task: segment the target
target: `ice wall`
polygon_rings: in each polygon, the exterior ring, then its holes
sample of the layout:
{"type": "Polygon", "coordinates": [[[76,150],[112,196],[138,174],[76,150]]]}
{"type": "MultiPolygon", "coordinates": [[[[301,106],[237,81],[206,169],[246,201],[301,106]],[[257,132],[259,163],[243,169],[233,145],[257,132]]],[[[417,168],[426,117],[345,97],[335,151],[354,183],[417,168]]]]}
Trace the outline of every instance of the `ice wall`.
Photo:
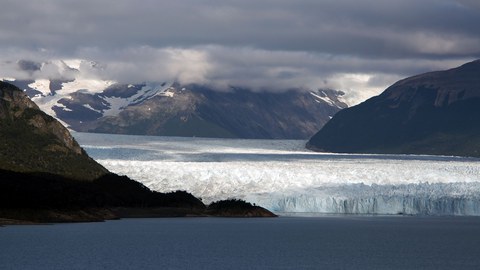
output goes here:
{"type": "Polygon", "coordinates": [[[90,155],[111,171],[128,176],[143,183],[151,189],[163,192],[185,190],[203,199],[205,203],[228,198],[241,198],[276,212],[362,214],[416,214],[439,215],[480,215],[480,159],[426,156],[322,154],[305,151],[303,141],[241,140],[106,135],[92,134],[77,134],[77,138],[90,155]]]}
{"type": "Polygon", "coordinates": [[[321,188],[314,188],[307,190],[292,192],[288,194],[283,193],[265,194],[252,194],[244,197],[248,200],[278,213],[314,213],[337,214],[389,214],[394,215],[398,214],[417,215],[480,215],[480,183],[453,183],[445,184],[441,183],[433,184],[423,183],[425,184],[391,185],[343,185],[335,187],[321,188]]]}

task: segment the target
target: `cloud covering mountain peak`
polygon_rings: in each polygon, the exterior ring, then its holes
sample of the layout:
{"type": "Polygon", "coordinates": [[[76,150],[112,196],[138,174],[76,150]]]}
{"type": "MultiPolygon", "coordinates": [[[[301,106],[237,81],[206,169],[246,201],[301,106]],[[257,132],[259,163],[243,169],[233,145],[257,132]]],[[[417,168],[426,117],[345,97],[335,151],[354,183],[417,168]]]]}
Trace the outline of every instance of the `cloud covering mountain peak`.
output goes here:
{"type": "Polygon", "coordinates": [[[81,76],[99,76],[103,79],[119,81],[166,81],[177,80],[186,83],[200,83],[247,86],[252,89],[274,89],[306,86],[312,88],[326,87],[344,90],[358,101],[379,93],[389,85],[402,77],[429,71],[449,68],[480,57],[480,10],[476,2],[467,0],[391,0],[379,2],[371,0],[319,1],[304,0],[296,1],[220,1],[216,0],[200,1],[187,0],[179,2],[145,1],[140,5],[130,1],[68,1],[48,0],[38,3],[22,0],[4,2],[0,11],[0,56],[4,62],[0,63],[1,77],[40,75],[33,66],[21,71],[9,67],[5,62],[15,63],[21,59],[43,62],[59,59],[89,59],[102,64],[105,69],[89,72],[86,66],[81,76]]]}

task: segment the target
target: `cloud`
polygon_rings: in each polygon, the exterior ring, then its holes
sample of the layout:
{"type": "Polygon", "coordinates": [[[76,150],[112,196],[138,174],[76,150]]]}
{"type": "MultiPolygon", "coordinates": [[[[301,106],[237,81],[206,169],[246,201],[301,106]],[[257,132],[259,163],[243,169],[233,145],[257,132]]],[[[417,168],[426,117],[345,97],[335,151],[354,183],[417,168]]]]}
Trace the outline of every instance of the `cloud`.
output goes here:
{"type": "Polygon", "coordinates": [[[46,73],[18,69],[18,65],[9,65],[20,60],[43,62],[61,59],[85,59],[97,62],[101,67],[82,66],[82,76],[106,78],[119,81],[178,80],[188,83],[211,83],[221,88],[229,85],[244,86],[259,90],[295,87],[333,87],[345,90],[358,100],[378,93],[398,78],[437,69],[445,69],[480,57],[480,10],[478,1],[468,0],[342,0],[338,1],[322,0],[263,0],[259,1],[207,0],[162,1],[144,0],[140,4],[130,0],[86,0],[82,1],[60,0],[29,1],[25,0],[5,0],[0,11],[0,77],[13,76],[58,76],[53,69],[46,73]]]}
{"type": "Polygon", "coordinates": [[[156,48],[145,46],[129,48],[114,51],[112,50],[107,52],[97,49],[88,48],[80,50],[78,54],[85,58],[94,60],[104,64],[103,70],[92,69],[89,75],[94,76],[99,75],[105,79],[109,79],[127,83],[134,83],[146,81],[180,81],[184,83],[204,83],[206,75],[210,68],[207,58],[207,53],[200,50],[172,48],[156,48]]]}
{"type": "Polygon", "coordinates": [[[17,63],[20,70],[26,71],[33,72],[37,71],[41,69],[41,63],[39,63],[29,60],[19,60],[17,63]]]}
{"type": "MultiPolygon", "coordinates": [[[[0,11],[1,39],[3,44],[53,48],[73,52],[79,47],[121,48],[145,45],[156,47],[187,47],[211,44],[227,46],[250,46],[263,49],[325,52],[334,54],[363,55],[394,55],[398,57],[428,55],[430,51],[407,46],[420,32],[427,36],[436,36],[440,42],[464,37],[479,42],[478,24],[480,20],[473,1],[431,0],[387,0],[383,1],[369,0],[330,1],[324,0],[301,0],[293,2],[285,0],[203,1],[190,0],[169,2],[145,0],[140,4],[127,0],[80,1],[64,0],[53,0],[37,1],[17,0],[4,2],[0,11]]],[[[454,55],[463,55],[461,39],[456,49],[448,52],[454,55]]]]}
{"type": "MultiPolygon", "coordinates": [[[[58,59],[54,60],[44,59],[41,70],[19,68],[19,64],[32,61],[5,61],[2,70],[11,70],[2,77],[49,79],[74,78],[112,80],[124,83],[140,83],[146,81],[177,81],[183,84],[197,83],[210,85],[219,90],[227,91],[231,86],[248,88],[255,91],[285,91],[291,89],[308,89],[331,88],[347,92],[346,99],[350,104],[355,104],[379,93],[397,80],[414,74],[457,66],[467,61],[467,59],[427,60],[412,61],[411,59],[374,59],[349,56],[339,56],[308,52],[262,50],[250,47],[230,47],[209,45],[190,48],[156,48],[143,46],[105,52],[97,48],[83,48],[76,53],[91,61],[87,61],[58,59]],[[75,66],[78,72],[69,68],[62,61],[75,66]]],[[[33,62],[32,66],[39,66],[38,62],[33,62]]]]}

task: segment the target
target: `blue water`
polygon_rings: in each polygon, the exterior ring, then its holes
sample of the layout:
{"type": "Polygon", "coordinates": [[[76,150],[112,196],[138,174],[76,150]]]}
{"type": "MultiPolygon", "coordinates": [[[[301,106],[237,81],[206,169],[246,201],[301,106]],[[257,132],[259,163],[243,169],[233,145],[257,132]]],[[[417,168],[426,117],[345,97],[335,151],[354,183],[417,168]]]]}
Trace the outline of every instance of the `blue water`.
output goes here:
{"type": "Polygon", "coordinates": [[[216,269],[480,269],[480,217],[459,217],[331,216],[327,217],[285,217],[274,219],[179,218],[149,219],[128,219],[98,223],[10,226],[0,228],[0,269],[216,269]]]}

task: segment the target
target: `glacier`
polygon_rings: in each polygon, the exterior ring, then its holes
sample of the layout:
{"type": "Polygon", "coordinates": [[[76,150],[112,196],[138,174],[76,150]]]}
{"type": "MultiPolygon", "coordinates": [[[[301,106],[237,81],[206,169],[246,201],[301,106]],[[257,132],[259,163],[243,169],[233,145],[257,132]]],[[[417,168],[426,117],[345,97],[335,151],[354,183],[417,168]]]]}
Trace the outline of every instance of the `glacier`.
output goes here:
{"type": "Polygon", "coordinates": [[[404,155],[383,155],[316,153],[304,149],[305,141],[293,140],[255,140],[190,138],[72,133],[88,153],[101,164],[115,173],[126,175],[157,191],[166,192],[177,190],[185,190],[202,199],[205,203],[228,198],[244,199],[280,214],[293,213],[338,214],[437,215],[480,215],[480,159],[459,157],[404,155]]]}
{"type": "Polygon", "coordinates": [[[288,194],[279,193],[269,194],[257,194],[246,196],[246,200],[251,200],[275,212],[294,213],[354,214],[415,215],[480,215],[480,183],[437,183],[433,184],[425,183],[418,184],[386,185],[366,185],[362,184],[340,185],[333,187],[320,187],[302,191],[298,191],[288,194]]]}

